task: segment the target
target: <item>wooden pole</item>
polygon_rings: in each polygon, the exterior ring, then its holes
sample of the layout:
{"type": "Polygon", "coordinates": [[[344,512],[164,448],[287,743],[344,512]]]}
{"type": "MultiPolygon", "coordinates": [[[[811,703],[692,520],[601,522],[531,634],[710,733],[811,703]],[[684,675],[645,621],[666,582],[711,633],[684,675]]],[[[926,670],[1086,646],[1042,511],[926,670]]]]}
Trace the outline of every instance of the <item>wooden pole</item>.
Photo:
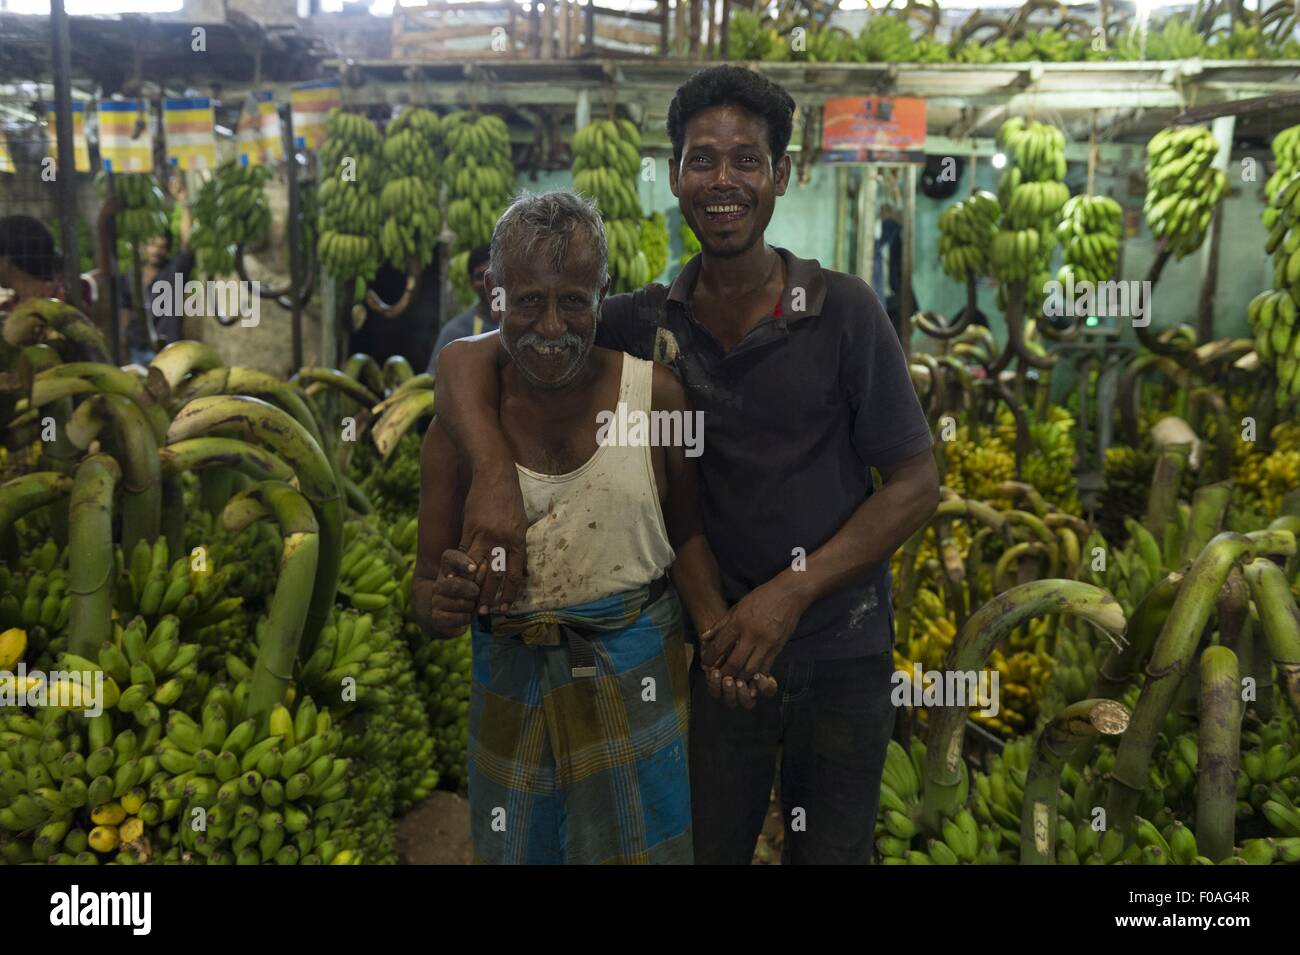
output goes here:
{"type": "Polygon", "coordinates": [[[286,160],[286,176],[288,188],[288,221],[287,226],[289,250],[292,352],[293,368],[298,369],[304,366],[302,317],[304,280],[305,271],[301,244],[301,198],[298,177],[299,172],[292,125],[292,108],[284,110],[285,117],[282,123],[283,146],[286,160]]]}
{"type": "Polygon", "coordinates": [[[835,225],[834,248],[834,269],[844,272],[847,260],[847,237],[846,233],[848,214],[847,179],[847,168],[839,164],[832,166],[835,186],[835,225]]]}
{"type": "Polygon", "coordinates": [[[51,22],[58,153],[56,174],[60,219],[60,238],[63,254],[64,296],[67,303],[78,309],[82,309],[79,263],[79,243],[74,138],[71,97],[70,37],[68,20],[63,0],[51,0],[50,15],[51,22]]]}
{"type": "Polygon", "coordinates": [[[877,167],[873,162],[862,166],[862,180],[859,186],[858,198],[857,251],[855,273],[870,285],[874,279],[873,269],[877,212],[877,167]]]}
{"type": "Polygon", "coordinates": [[[901,285],[899,292],[900,311],[899,318],[900,341],[906,354],[910,353],[911,321],[913,310],[913,300],[912,277],[914,262],[913,250],[915,227],[917,180],[917,166],[910,164],[906,167],[904,180],[901,285]]]}
{"type": "Polygon", "coordinates": [[[689,57],[693,60],[698,60],[700,56],[700,49],[699,45],[701,30],[701,5],[704,0],[689,0],[690,6],[690,22],[689,57]]]}

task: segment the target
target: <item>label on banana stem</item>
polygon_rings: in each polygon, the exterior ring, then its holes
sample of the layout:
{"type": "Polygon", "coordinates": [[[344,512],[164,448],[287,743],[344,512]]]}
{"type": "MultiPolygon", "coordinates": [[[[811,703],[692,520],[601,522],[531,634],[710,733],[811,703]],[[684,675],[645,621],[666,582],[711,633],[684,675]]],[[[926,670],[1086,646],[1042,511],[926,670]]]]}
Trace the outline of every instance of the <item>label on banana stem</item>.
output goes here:
{"type": "Polygon", "coordinates": [[[946,756],[946,764],[948,772],[953,773],[957,772],[960,764],[962,744],[964,733],[964,726],[959,731],[953,734],[946,756]]]}
{"type": "Polygon", "coordinates": [[[1042,801],[1035,801],[1033,808],[1033,828],[1035,849],[1039,854],[1046,855],[1050,849],[1049,839],[1050,830],[1049,809],[1046,803],[1042,801]]]}

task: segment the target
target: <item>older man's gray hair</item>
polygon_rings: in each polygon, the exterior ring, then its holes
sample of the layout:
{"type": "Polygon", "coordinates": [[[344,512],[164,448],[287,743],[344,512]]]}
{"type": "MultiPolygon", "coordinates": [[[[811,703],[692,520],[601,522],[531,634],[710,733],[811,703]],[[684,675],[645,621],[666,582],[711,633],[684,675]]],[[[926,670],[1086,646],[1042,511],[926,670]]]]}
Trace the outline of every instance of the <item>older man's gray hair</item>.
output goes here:
{"type": "Polygon", "coordinates": [[[571,240],[588,238],[593,243],[600,265],[597,292],[608,282],[608,248],[602,220],[594,201],[563,190],[538,194],[525,194],[517,197],[498,220],[493,233],[490,249],[490,269],[497,284],[504,283],[506,258],[520,256],[526,261],[543,255],[557,271],[563,267],[571,240]]]}

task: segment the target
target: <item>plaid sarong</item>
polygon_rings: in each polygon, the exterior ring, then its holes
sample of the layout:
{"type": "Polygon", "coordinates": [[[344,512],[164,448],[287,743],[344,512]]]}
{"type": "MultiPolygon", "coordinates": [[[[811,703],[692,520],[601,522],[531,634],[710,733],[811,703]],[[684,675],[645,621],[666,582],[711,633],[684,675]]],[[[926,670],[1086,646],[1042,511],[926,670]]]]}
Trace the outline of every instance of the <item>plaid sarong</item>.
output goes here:
{"type": "Polygon", "coordinates": [[[475,863],[518,864],[689,863],[693,861],[687,751],[689,694],[681,607],[673,589],[643,610],[648,587],[560,610],[493,618],[488,631],[476,620],[472,630],[472,685],[469,716],[468,784],[475,863]],[[560,623],[582,629],[595,651],[596,676],[573,678],[567,646],[557,631],[560,623]]]}

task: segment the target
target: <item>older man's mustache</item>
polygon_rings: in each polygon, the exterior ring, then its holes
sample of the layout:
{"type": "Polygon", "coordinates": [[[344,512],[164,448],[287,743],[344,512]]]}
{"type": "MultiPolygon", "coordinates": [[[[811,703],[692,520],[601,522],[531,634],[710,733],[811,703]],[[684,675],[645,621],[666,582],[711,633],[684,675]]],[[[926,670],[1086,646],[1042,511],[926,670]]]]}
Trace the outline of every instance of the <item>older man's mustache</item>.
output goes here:
{"type": "Polygon", "coordinates": [[[563,354],[582,349],[585,343],[582,337],[570,332],[566,332],[557,338],[549,339],[530,331],[521,336],[517,341],[515,347],[520,349],[527,348],[539,354],[547,356],[563,354]]]}

